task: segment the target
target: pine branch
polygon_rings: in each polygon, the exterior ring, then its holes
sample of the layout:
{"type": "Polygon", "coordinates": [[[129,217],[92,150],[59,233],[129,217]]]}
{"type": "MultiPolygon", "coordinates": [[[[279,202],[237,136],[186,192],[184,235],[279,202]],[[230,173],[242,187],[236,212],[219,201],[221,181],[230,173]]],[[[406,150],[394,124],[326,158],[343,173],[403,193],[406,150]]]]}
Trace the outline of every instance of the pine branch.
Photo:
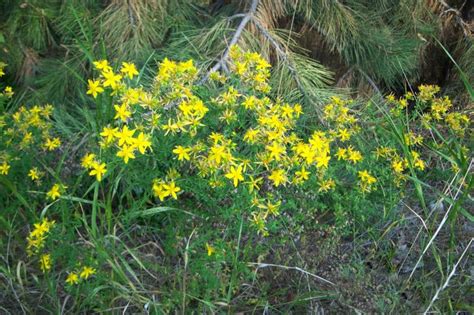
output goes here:
{"type": "Polygon", "coordinates": [[[450,5],[443,0],[438,0],[438,1],[446,10],[441,13],[440,15],[444,15],[450,12],[453,12],[456,19],[459,25],[462,30],[464,35],[466,38],[470,38],[471,34],[470,27],[469,23],[463,20],[461,12],[462,8],[466,5],[466,1],[464,2],[459,10],[450,6],[450,5]]]}
{"type": "Polygon", "coordinates": [[[288,68],[290,72],[294,78],[298,87],[305,97],[307,97],[306,92],[300,79],[295,67],[291,60],[289,59],[288,55],[281,46],[275,39],[268,31],[267,29],[263,27],[259,21],[255,19],[252,19],[252,22],[255,24],[262,34],[270,43],[274,48],[279,58],[285,62],[286,62],[288,68]]]}
{"type": "Polygon", "coordinates": [[[242,16],[243,17],[232,38],[222,56],[218,62],[212,67],[201,81],[200,83],[204,83],[208,80],[211,73],[220,70],[221,68],[226,72],[228,72],[227,66],[226,66],[230,51],[230,48],[238,42],[244,29],[255,13],[259,3],[259,0],[253,0],[250,8],[248,12],[244,14],[239,14],[232,17],[233,18],[242,16]]]}
{"type": "MultiPolygon", "coordinates": [[[[286,51],[282,46],[269,32],[257,19],[252,19],[252,21],[262,34],[269,42],[273,47],[279,58],[281,60],[285,63],[291,75],[295,81],[298,89],[302,95],[309,103],[313,103],[313,98],[309,95],[305,86],[301,80],[298,72],[294,63],[289,56],[289,52],[286,51]]],[[[323,123],[318,114],[317,116],[321,123],[323,123]]],[[[315,108],[319,111],[318,107],[315,108]]]]}

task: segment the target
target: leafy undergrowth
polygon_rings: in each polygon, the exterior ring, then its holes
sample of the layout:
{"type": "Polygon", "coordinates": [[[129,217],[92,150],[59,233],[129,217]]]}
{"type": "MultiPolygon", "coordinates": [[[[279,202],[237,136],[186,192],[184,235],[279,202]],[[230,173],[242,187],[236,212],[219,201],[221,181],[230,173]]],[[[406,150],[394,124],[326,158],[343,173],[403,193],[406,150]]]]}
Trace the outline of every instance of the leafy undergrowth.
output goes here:
{"type": "Polygon", "coordinates": [[[0,181],[1,223],[0,303],[2,311],[12,314],[42,312],[214,313],[363,312],[411,313],[428,310],[444,312],[472,311],[468,290],[470,283],[468,264],[473,235],[470,192],[472,185],[471,131],[469,113],[456,110],[449,97],[440,96],[437,86],[424,85],[400,97],[375,95],[372,99],[350,99],[344,95],[334,96],[320,109],[286,102],[285,95],[276,95],[269,84],[271,66],[260,55],[231,47],[228,73],[211,72],[206,83],[192,61],[175,62],[165,59],[151,78],[132,63],[112,64],[106,60],[94,61],[97,77],[89,79],[87,93],[95,106],[20,106],[11,88],[3,88],[2,101],[0,160],[0,181]]]}

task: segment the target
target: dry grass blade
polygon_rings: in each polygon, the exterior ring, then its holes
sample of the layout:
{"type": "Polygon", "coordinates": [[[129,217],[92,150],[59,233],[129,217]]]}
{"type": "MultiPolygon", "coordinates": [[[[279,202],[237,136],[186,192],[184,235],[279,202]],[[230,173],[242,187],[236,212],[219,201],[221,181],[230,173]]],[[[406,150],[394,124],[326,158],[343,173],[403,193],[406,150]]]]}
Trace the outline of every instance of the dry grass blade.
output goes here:
{"type": "Polygon", "coordinates": [[[257,266],[257,271],[262,268],[273,267],[281,268],[287,270],[296,270],[312,277],[329,284],[336,286],[336,284],[330,281],[312,273],[302,269],[298,267],[287,266],[275,264],[265,263],[252,263],[252,262],[248,264],[250,265],[257,266]]]}
{"type": "Polygon", "coordinates": [[[453,267],[451,271],[443,285],[438,288],[426,310],[425,310],[423,314],[427,314],[432,307],[435,301],[438,299],[440,292],[447,288],[451,279],[454,275],[456,272],[458,266],[462,260],[469,249],[470,249],[474,239],[472,237],[471,239],[456,263],[453,267]]]}
{"type": "Polygon", "coordinates": [[[456,193],[453,198],[453,202],[451,203],[444,216],[438,227],[426,246],[422,253],[418,259],[414,267],[409,276],[407,281],[410,281],[414,273],[418,267],[422,259],[429,248],[439,233],[446,222],[448,218],[450,212],[453,207],[454,204],[461,191],[461,189],[464,185],[466,177],[470,174],[474,160],[474,159],[471,159],[469,166],[460,183],[456,192],[456,193]]]}

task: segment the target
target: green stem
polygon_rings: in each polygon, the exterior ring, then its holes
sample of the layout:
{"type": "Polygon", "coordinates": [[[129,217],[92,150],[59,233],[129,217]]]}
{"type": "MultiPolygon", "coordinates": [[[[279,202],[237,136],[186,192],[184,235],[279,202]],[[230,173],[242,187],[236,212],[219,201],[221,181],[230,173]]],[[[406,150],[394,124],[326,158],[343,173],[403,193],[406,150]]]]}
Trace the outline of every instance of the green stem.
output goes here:
{"type": "Polygon", "coordinates": [[[97,225],[97,219],[98,203],[99,183],[97,180],[94,187],[94,195],[92,207],[92,214],[91,221],[92,233],[95,238],[97,235],[98,228],[97,225]]]}
{"type": "Polygon", "coordinates": [[[106,202],[105,206],[105,210],[107,223],[107,227],[109,232],[111,231],[112,225],[112,195],[110,191],[109,191],[106,202]]]}

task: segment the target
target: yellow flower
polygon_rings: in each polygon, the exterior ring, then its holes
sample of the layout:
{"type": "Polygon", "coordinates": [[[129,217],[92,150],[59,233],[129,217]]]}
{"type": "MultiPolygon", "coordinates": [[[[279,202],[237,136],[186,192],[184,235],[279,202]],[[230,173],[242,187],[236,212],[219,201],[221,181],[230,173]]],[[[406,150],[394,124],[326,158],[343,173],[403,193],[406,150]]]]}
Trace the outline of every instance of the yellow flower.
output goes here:
{"type": "Polygon", "coordinates": [[[349,131],[345,128],[343,128],[339,130],[338,135],[338,136],[342,142],[344,142],[350,139],[351,135],[349,131]]]}
{"type": "Polygon", "coordinates": [[[287,178],[284,170],[280,169],[281,170],[273,170],[271,174],[268,178],[273,181],[274,184],[277,188],[280,184],[284,184],[287,180],[287,178]]]}
{"type": "Polygon", "coordinates": [[[397,173],[402,173],[404,170],[403,162],[401,160],[397,159],[395,160],[393,160],[392,165],[391,164],[393,170],[397,173]]]}
{"type": "Polygon", "coordinates": [[[271,201],[267,201],[267,202],[265,205],[261,204],[258,205],[259,208],[264,209],[268,212],[267,213],[272,215],[277,216],[280,214],[279,211],[279,209],[281,205],[281,201],[277,201],[277,202],[273,204],[271,201]]]}
{"type": "Polygon", "coordinates": [[[50,254],[44,254],[40,256],[40,267],[43,273],[44,273],[50,270],[51,268],[51,258],[50,254]]]}
{"type": "Polygon", "coordinates": [[[11,98],[14,94],[13,90],[11,86],[6,86],[4,90],[4,93],[6,97],[11,98]]]}
{"type": "Polygon", "coordinates": [[[251,129],[248,129],[244,136],[244,141],[246,141],[250,143],[254,143],[256,140],[259,133],[259,131],[255,129],[249,128],[251,129]]]}
{"type": "Polygon", "coordinates": [[[55,221],[54,220],[50,221],[46,218],[44,218],[40,223],[36,223],[34,224],[34,228],[32,232],[30,232],[30,238],[42,238],[45,234],[49,232],[51,228],[55,225],[55,221]]]}
{"type": "Polygon", "coordinates": [[[214,144],[216,144],[220,142],[224,141],[224,135],[220,134],[221,133],[212,132],[210,136],[209,134],[209,139],[212,140],[213,140],[214,144]]]}
{"type": "Polygon", "coordinates": [[[303,165],[300,171],[296,171],[295,174],[297,176],[297,180],[300,182],[301,182],[305,181],[309,179],[310,172],[306,171],[305,167],[303,165]]]}
{"type": "Polygon", "coordinates": [[[412,157],[414,162],[414,166],[422,171],[425,169],[425,165],[424,161],[420,159],[420,155],[419,153],[415,151],[411,151],[412,157]]]}
{"type": "Polygon", "coordinates": [[[55,225],[55,221],[48,221],[45,217],[41,223],[34,223],[34,229],[32,230],[27,238],[27,252],[30,257],[33,253],[37,253],[39,249],[43,247],[47,236],[46,234],[51,230],[49,229],[55,225]]]}
{"type": "Polygon", "coordinates": [[[262,181],[263,181],[263,178],[256,178],[256,179],[252,176],[250,176],[250,182],[248,182],[248,187],[250,192],[253,192],[255,190],[260,190],[260,186],[262,181]]]}
{"type": "Polygon", "coordinates": [[[243,105],[245,109],[250,110],[254,109],[258,100],[255,96],[251,95],[251,96],[246,97],[242,104],[243,105]]]}
{"type": "Polygon", "coordinates": [[[104,90],[100,85],[100,81],[96,80],[90,80],[89,78],[88,83],[88,89],[86,93],[86,94],[91,95],[95,98],[96,98],[98,94],[102,93],[104,90]]]}
{"type": "Polygon", "coordinates": [[[60,188],[61,190],[61,188],[60,184],[54,184],[50,190],[50,191],[47,192],[47,197],[54,201],[55,200],[59,197],[61,196],[60,188]]]}
{"type": "Polygon", "coordinates": [[[88,278],[96,273],[96,270],[93,268],[92,267],[84,266],[81,272],[80,273],[80,277],[84,279],[88,279],[88,278]]]}
{"type": "Polygon", "coordinates": [[[129,130],[128,126],[126,124],[122,129],[122,130],[116,133],[116,137],[119,139],[118,144],[120,146],[124,145],[125,144],[132,145],[135,140],[134,140],[133,136],[135,132],[135,129],[133,129],[129,130]]]}
{"type": "Polygon", "coordinates": [[[299,117],[302,113],[303,115],[302,106],[300,104],[296,104],[293,106],[294,112],[296,115],[296,117],[299,117]]]}
{"type": "Polygon", "coordinates": [[[242,76],[247,70],[247,64],[242,62],[235,62],[235,72],[240,76],[242,76]]]}
{"type": "Polygon", "coordinates": [[[70,285],[73,285],[78,283],[79,281],[79,276],[74,272],[70,272],[67,277],[65,282],[70,285]]]}
{"type": "Polygon", "coordinates": [[[36,167],[31,169],[30,168],[28,175],[31,179],[32,180],[34,181],[39,179],[40,178],[40,174],[37,168],[36,167]]]}
{"type": "Polygon", "coordinates": [[[106,168],[106,164],[104,163],[93,162],[91,166],[92,169],[89,173],[90,176],[96,176],[97,181],[101,182],[103,175],[107,172],[106,168]]]}
{"type": "Polygon", "coordinates": [[[7,65],[5,63],[1,62],[0,63],[0,77],[4,76],[5,74],[4,69],[7,65]]]}
{"type": "Polygon", "coordinates": [[[222,160],[224,160],[228,159],[231,154],[228,152],[226,152],[226,148],[223,146],[214,146],[210,148],[210,152],[208,156],[209,161],[214,161],[218,164],[220,164],[222,160]]]}
{"type": "Polygon", "coordinates": [[[119,128],[114,128],[104,127],[102,132],[99,134],[104,138],[105,138],[106,143],[109,143],[113,141],[115,136],[117,135],[118,129],[119,128]]]}
{"type": "Polygon", "coordinates": [[[154,182],[152,187],[154,195],[160,199],[160,201],[163,201],[168,195],[169,197],[170,192],[164,189],[164,184],[159,182],[154,182]]]}
{"type": "Polygon", "coordinates": [[[323,180],[319,182],[319,186],[318,192],[326,192],[332,189],[334,189],[336,184],[334,180],[332,179],[326,179],[328,180],[323,180]]]}
{"type": "Polygon", "coordinates": [[[10,165],[6,162],[4,161],[0,166],[0,174],[3,175],[8,175],[10,167],[10,165]]]}
{"type": "Polygon", "coordinates": [[[408,101],[406,99],[402,98],[398,100],[400,101],[398,102],[401,109],[405,109],[408,105],[408,101]]]}
{"type": "Polygon", "coordinates": [[[347,149],[343,148],[339,148],[337,152],[336,151],[336,156],[338,160],[344,159],[343,160],[346,158],[347,149]]]}
{"type": "Polygon", "coordinates": [[[266,223],[266,213],[260,212],[253,212],[252,215],[252,222],[255,226],[257,229],[258,233],[262,234],[264,236],[268,236],[269,234],[265,225],[266,223]]]}
{"type": "Polygon", "coordinates": [[[175,199],[177,199],[177,192],[181,191],[181,188],[177,186],[176,186],[174,182],[171,182],[171,183],[163,185],[163,190],[164,188],[166,194],[169,195],[170,195],[175,199]]]}
{"type": "Polygon", "coordinates": [[[122,76],[117,74],[117,75],[112,71],[108,71],[102,73],[105,79],[103,84],[105,88],[106,87],[110,86],[111,88],[115,90],[116,89],[118,84],[122,78],[122,76]]]}
{"type": "Polygon", "coordinates": [[[377,148],[375,154],[377,159],[381,158],[385,158],[389,157],[394,153],[394,149],[393,148],[381,146],[377,148]]]}
{"type": "Polygon", "coordinates": [[[329,155],[325,154],[321,154],[317,156],[316,155],[315,161],[317,162],[316,166],[319,168],[327,168],[328,166],[328,164],[331,158],[329,155]]]}
{"type": "Polygon", "coordinates": [[[151,142],[149,139],[148,135],[147,135],[142,132],[140,132],[140,134],[133,140],[135,141],[134,144],[135,146],[141,154],[145,154],[145,152],[147,148],[151,148],[151,142]]]}
{"type": "Polygon", "coordinates": [[[268,145],[266,146],[266,150],[270,152],[270,157],[271,159],[275,159],[276,161],[280,161],[282,156],[285,152],[286,151],[284,146],[276,142],[273,142],[272,145],[268,145]]]}
{"type": "Polygon", "coordinates": [[[390,93],[390,94],[385,97],[385,98],[387,101],[388,102],[394,102],[395,100],[395,95],[392,93],[390,93]]]}
{"type": "Polygon", "coordinates": [[[347,159],[353,162],[354,164],[362,160],[362,155],[359,151],[355,150],[353,150],[350,146],[348,149],[348,155],[347,159]]]}
{"type": "Polygon", "coordinates": [[[182,146],[176,146],[174,150],[172,152],[177,155],[178,155],[178,160],[180,161],[184,159],[186,160],[190,160],[190,157],[188,153],[189,152],[192,150],[190,148],[186,148],[182,146]]]}
{"type": "Polygon", "coordinates": [[[60,146],[61,143],[59,138],[55,137],[57,138],[49,139],[51,138],[47,138],[44,144],[44,146],[47,150],[51,151],[55,149],[60,146]]]}
{"type": "Polygon", "coordinates": [[[369,172],[366,170],[362,170],[364,171],[359,171],[358,174],[359,178],[364,182],[369,183],[367,184],[372,184],[376,182],[376,181],[375,177],[371,176],[369,172]]]}
{"type": "Polygon", "coordinates": [[[92,153],[88,153],[82,158],[81,165],[82,166],[85,168],[91,168],[94,162],[95,156],[96,155],[92,153]]]}
{"type": "Polygon", "coordinates": [[[425,168],[425,164],[424,161],[420,159],[416,159],[414,162],[414,166],[421,170],[422,172],[425,168]]]}
{"type": "Polygon", "coordinates": [[[124,62],[123,61],[122,66],[120,71],[125,75],[132,79],[134,76],[139,74],[136,68],[135,64],[131,63],[124,62]]]}
{"type": "Polygon", "coordinates": [[[231,166],[230,169],[230,171],[226,174],[225,175],[226,178],[234,180],[233,181],[233,183],[235,187],[237,187],[239,182],[244,180],[243,174],[242,173],[243,167],[244,166],[240,165],[237,167],[231,166]]]}
{"type": "Polygon", "coordinates": [[[128,109],[128,107],[126,103],[124,103],[120,106],[118,105],[114,105],[114,108],[116,112],[114,119],[119,119],[123,121],[124,122],[126,122],[129,117],[130,119],[131,114],[132,114],[128,109]]]}
{"type": "Polygon", "coordinates": [[[93,63],[96,69],[101,70],[105,72],[111,71],[112,70],[110,66],[108,65],[108,61],[106,60],[101,60],[97,61],[94,61],[93,63]]]}
{"type": "Polygon", "coordinates": [[[435,85],[421,85],[417,88],[419,89],[419,93],[418,97],[423,101],[428,101],[433,99],[436,93],[437,93],[440,91],[440,87],[435,85]]]}
{"type": "Polygon", "coordinates": [[[207,255],[210,256],[214,254],[215,252],[215,248],[210,245],[207,242],[206,245],[207,255]]]}
{"type": "Polygon", "coordinates": [[[358,172],[358,176],[360,180],[359,186],[363,192],[370,192],[372,189],[372,185],[377,182],[376,178],[371,175],[370,174],[367,170],[363,170],[358,172]]]}
{"type": "Polygon", "coordinates": [[[134,152],[135,148],[132,146],[127,145],[123,145],[119,151],[117,152],[116,156],[120,157],[124,160],[125,164],[128,164],[129,159],[134,159],[135,157],[134,152]]]}

